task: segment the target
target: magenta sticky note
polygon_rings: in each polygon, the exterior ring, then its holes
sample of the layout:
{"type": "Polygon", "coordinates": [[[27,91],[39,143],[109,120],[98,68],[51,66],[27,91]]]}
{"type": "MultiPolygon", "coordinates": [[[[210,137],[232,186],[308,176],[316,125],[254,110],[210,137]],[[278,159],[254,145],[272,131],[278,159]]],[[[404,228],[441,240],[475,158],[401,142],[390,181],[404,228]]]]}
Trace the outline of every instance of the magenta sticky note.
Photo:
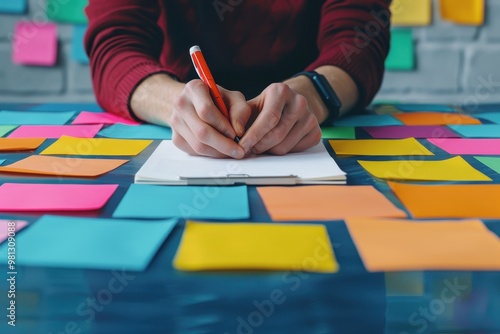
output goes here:
{"type": "Polygon", "coordinates": [[[393,139],[416,138],[448,138],[461,137],[447,127],[443,126],[381,126],[379,127],[366,127],[362,128],[373,138],[380,139],[393,139]]]}
{"type": "Polygon", "coordinates": [[[429,138],[428,141],[438,147],[450,154],[459,155],[500,155],[500,138],[494,139],[482,139],[460,138],[429,138]]]}
{"type": "Polygon", "coordinates": [[[99,132],[103,125],[99,124],[100,125],[53,125],[55,126],[47,125],[24,125],[19,127],[8,136],[10,138],[59,138],[62,136],[68,136],[80,138],[93,138],[99,132]]]}
{"type": "Polygon", "coordinates": [[[0,211],[80,211],[97,210],[103,207],[116,190],[119,185],[113,184],[106,185],[100,184],[35,184],[13,183],[4,183],[0,188],[0,211]]]}
{"type": "Polygon", "coordinates": [[[15,237],[18,231],[19,231],[26,226],[27,226],[27,222],[25,221],[13,220],[0,220],[0,243],[1,243],[9,238],[9,236],[15,237]]]}
{"type": "Polygon", "coordinates": [[[75,119],[71,124],[116,124],[135,125],[139,125],[142,123],[132,120],[128,119],[106,112],[94,112],[82,111],[75,119]]]}
{"type": "Polygon", "coordinates": [[[16,24],[13,42],[13,48],[12,59],[15,64],[24,65],[47,66],[55,66],[57,59],[58,46],[57,35],[57,25],[53,23],[46,23],[26,21],[21,21],[16,24]]]}

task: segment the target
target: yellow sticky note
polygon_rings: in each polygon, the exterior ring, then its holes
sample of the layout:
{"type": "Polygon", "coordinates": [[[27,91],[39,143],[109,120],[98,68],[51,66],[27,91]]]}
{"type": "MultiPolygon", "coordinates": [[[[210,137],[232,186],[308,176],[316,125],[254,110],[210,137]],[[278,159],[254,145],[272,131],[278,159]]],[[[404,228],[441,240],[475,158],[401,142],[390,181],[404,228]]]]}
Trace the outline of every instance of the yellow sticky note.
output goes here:
{"type": "Polygon", "coordinates": [[[405,139],[372,139],[350,140],[330,140],[330,144],[337,155],[355,155],[378,156],[397,156],[401,155],[422,156],[430,156],[435,155],[427,149],[414,138],[407,138],[405,139]]]}
{"type": "Polygon", "coordinates": [[[440,10],[441,16],[443,20],[450,21],[454,23],[466,25],[481,25],[484,23],[485,9],[485,0],[440,0],[440,10]]]}
{"type": "Polygon", "coordinates": [[[59,155],[75,155],[79,156],[92,155],[127,156],[134,156],[143,151],[146,147],[152,143],[152,140],[140,140],[120,139],[98,138],[78,138],[63,136],[39,154],[50,155],[48,154],[59,155]]]}
{"type": "Polygon", "coordinates": [[[392,16],[391,21],[393,26],[423,26],[430,25],[432,20],[432,0],[393,0],[390,7],[391,12],[392,16]]]}
{"type": "Polygon", "coordinates": [[[489,177],[480,172],[474,168],[461,157],[457,156],[452,158],[440,161],[405,160],[389,161],[365,161],[359,160],[360,165],[375,177],[383,179],[396,180],[440,181],[492,181],[489,177]]]}
{"type": "Polygon", "coordinates": [[[457,221],[422,221],[398,220],[363,218],[353,218],[345,221],[349,232],[368,271],[402,271],[425,270],[500,270],[500,239],[479,220],[457,221]]]}
{"type": "Polygon", "coordinates": [[[314,272],[334,273],[338,271],[338,267],[325,225],[262,224],[258,223],[204,223],[187,221],[180,245],[174,260],[174,268],[181,270],[189,271],[212,270],[300,270],[314,272]]]}

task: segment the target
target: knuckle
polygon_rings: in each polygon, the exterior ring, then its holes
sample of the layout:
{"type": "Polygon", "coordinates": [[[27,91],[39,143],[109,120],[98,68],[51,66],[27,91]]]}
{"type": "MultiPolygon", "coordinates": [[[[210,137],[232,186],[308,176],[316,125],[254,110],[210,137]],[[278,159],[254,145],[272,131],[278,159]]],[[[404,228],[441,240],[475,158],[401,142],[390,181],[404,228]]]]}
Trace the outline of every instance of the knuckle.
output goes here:
{"type": "Polygon", "coordinates": [[[201,142],[207,142],[209,135],[209,128],[206,126],[199,126],[194,132],[195,137],[201,142]]]}
{"type": "Polygon", "coordinates": [[[196,142],[191,145],[192,150],[197,154],[200,155],[205,155],[206,151],[206,149],[205,145],[199,142],[196,142]]]}
{"type": "Polygon", "coordinates": [[[187,104],[187,100],[181,95],[175,99],[173,104],[174,110],[181,110],[185,108],[186,108],[187,104]]]}
{"type": "Polygon", "coordinates": [[[278,95],[280,96],[287,95],[290,89],[288,85],[283,83],[274,83],[269,86],[270,93],[278,95]]]}
{"type": "Polygon", "coordinates": [[[212,113],[212,107],[211,105],[207,103],[203,103],[203,104],[199,106],[197,112],[200,118],[206,121],[210,118],[210,116],[212,113]]]}
{"type": "Polygon", "coordinates": [[[186,91],[191,92],[196,91],[200,86],[205,84],[201,81],[202,80],[196,79],[188,82],[185,86],[186,91]]]}
{"type": "Polygon", "coordinates": [[[278,146],[271,149],[270,152],[271,153],[275,155],[281,156],[286,155],[289,151],[286,147],[282,146],[278,146]]]}
{"type": "Polygon", "coordinates": [[[300,110],[304,110],[308,109],[308,103],[307,98],[302,95],[298,94],[295,97],[295,101],[296,107],[300,110]]]}

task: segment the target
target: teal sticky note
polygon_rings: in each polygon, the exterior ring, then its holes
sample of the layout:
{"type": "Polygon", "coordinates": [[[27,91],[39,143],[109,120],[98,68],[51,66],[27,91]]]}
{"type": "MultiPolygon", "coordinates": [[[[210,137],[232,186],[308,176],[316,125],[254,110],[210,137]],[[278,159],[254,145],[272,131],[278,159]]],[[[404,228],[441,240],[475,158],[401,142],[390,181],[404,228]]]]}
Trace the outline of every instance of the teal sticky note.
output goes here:
{"type": "Polygon", "coordinates": [[[79,63],[84,64],[89,64],[89,59],[86,53],[84,46],[84,37],[87,29],[87,25],[74,25],[73,28],[73,32],[71,46],[71,51],[72,59],[79,63]]]}
{"type": "Polygon", "coordinates": [[[75,111],[65,112],[55,112],[21,111],[0,111],[0,124],[7,125],[64,125],[75,115],[75,111]]]}
{"type": "Polygon", "coordinates": [[[469,138],[500,138],[500,124],[485,124],[481,125],[450,125],[449,127],[454,131],[464,137],[469,138]]]}
{"type": "Polygon", "coordinates": [[[0,137],[2,137],[11,131],[13,130],[18,126],[6,125],[0,125],[0,137]]]}
{"type": "MultiPolygon", "coordinates": [[[[69,268],[111,269],[138,271],[144,271],[177,222],[177,220],[148,221],[69,217],[55,216],[44,216],[16,236],[16,245],[20,251],[17,252],[16,265],[69,268]]],[[[0,248],[0,253],[3,258],[7,258],[7,245],[3,244],[0,248]]]]}
{"type": "Polygon", "coordinates": [[[377,126],[400,125],[404,124],[403,123],[391,115],[353,115],[355,116],[350,116],[343,118],[339,120],[334,123],[335,126],[348,126],[354,127],[377,126]]]}
{"type": "Polygon", "coordinates": [[[493,170],[497,173],[500,174],[500,157],[473,157],[488,167],[493,170]]]}
{"type": "Polygon", "coordinates": [[[2,163],[5,162],[5,159],[0,159],[0,165],[4,164],[2,163]]]}
{"type": "Polygon", "coordinates": [[[247,190],[246,186],[217,187],[211,186],[170,186],[150,185],[132,184],[118,206],[113,214],[114,218],[168,218],[173,217],[191,219],[246,219],[250,217],[247,190]]]}
{"type": "Polygon", "coordinates": [[[322,131],[322,138],[327,139],[355,139],[355,128],[353,127],[325,127],[321,129],[322,131]]]}
{"type": "Polygon", "coordinates": [[[98,135],[109,138],[128,139],[172,139],[172,128],[149,124],[133,125],[118,124],[114,124],[100,131],[98,135]]]}
{"type": "Polygon", "coordinates": [[[58,22],[67,23],[83,24],[87,23],[87,18],[84,11],[85,7],[87,6],[88,0],[71,0],[67,1],[55,0],[47,0],[46,7],[46,12],[47,16],[50,20],[58,22]]]}
{"type": "Polygon", "coordinates": [[[22,14],[26,12],[27,6],[27,1],[25,0],[0,0],[0,13],[17,14],[22,14]]]}
{"type": "Polygon", "coordinates": [[[475,118],[482,119],[489,121],[496,124],[500,124],[500,110],[497,112],[492,112],[482,113],[478,113],[473,115],[475,118]]]}
{"type": "Polygon", "coordinates": [[[391,31],[391,44],[389,53],[385,63],[386,68],[389,70],[413,70],[415,67],[415,62],[414,47],[413,34],[411,29],[395,29],[391,31]]]}

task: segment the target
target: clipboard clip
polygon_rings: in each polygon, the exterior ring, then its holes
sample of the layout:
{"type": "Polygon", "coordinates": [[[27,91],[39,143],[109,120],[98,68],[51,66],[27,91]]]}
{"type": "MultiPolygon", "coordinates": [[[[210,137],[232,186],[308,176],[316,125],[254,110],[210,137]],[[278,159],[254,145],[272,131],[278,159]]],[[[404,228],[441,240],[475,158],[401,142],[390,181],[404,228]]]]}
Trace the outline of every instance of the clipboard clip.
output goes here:
{"type": "Polygon", "coordinates": [[[273,176],[251,176],[247,174],[228,174],[224,177],[209,177],[211,178],[203,177],[189,177],[179,176],[179,179],[186,182],[187,185],[218,185],[222,186],[231,185],[243,184],[248,185],[295,185],[297,180],[297,175],[273,176]]]}

